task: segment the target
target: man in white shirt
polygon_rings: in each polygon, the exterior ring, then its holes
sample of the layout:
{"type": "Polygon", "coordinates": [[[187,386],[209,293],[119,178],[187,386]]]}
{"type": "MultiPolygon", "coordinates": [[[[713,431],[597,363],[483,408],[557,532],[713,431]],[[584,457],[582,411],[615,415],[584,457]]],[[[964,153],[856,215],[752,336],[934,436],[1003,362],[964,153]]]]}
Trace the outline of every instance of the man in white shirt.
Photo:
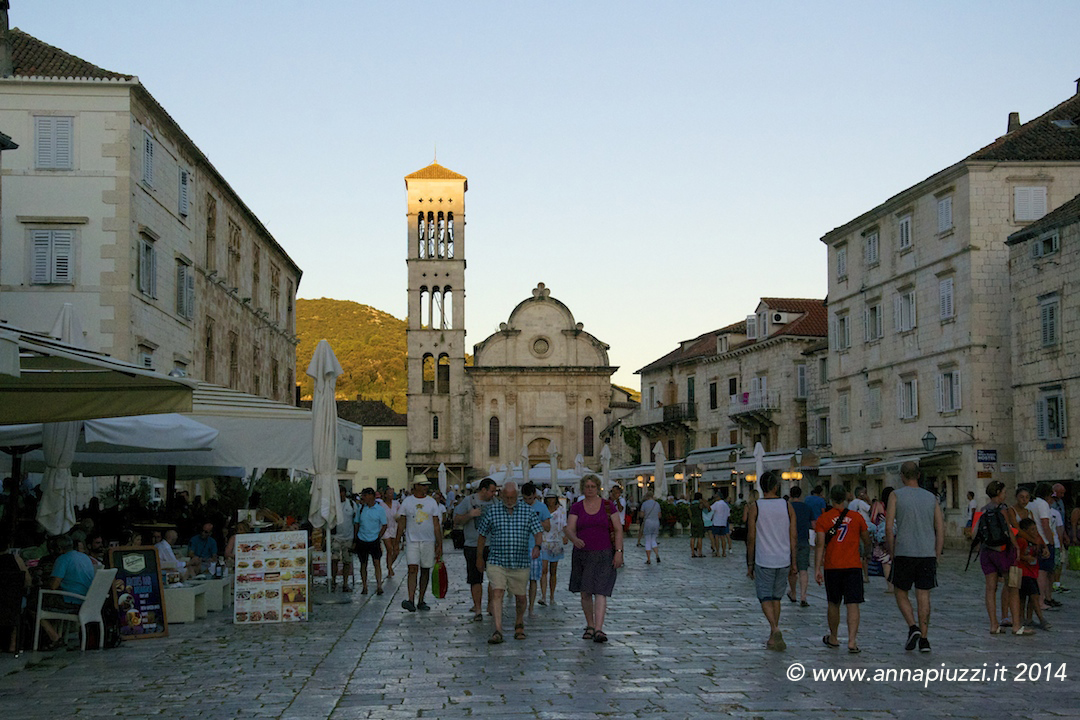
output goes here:
{"type": "Polygon", "coordinates": [[[340,507],[339,524],[333,529],[331,537],[331,556],[332,560],[331,577],[331,591],[335,591],[339,567],[341,571],[343,592],[350,592],[352,588],[350,582],[353,577],[353,519],[356,512],[356,504],[349,496],[345,486],[339,486],[339,495],[340,507]]]}
{"type": "MultiPolygon", "coordinates": [[[[179,571],[183,579],[187,579],[191,575],[186,566],[186,561],[177,558],[173,549],[178,537],[177,531],[171,529],[164,532],[164,538],[153,544],[157,550],[162,569],[167,569],[170,565],[179,571]]],[[[152,535],[158,536],[157,530],[152,535]]]]}
{"type": "Polygon", "coordinates": [[[431,610],[424,601],[432,568],[437,560],[441,560],[442,546],[441,519],[436,501],[427,495],[429,480],[421,474],[413,477],[413,494],[401,502],[398,518],[397,540],[404,538],[408,572],[408,585],[409,599],[402,601],[402,607],[410,612],[431,610]],[[419,601],[415,603],[417,587],[417,575],[419,575],[419,601]]]}
{"type": "Polygon", "coordinates": [[[1044,605],[1056,608],[1060,603],[1052,598],[1053,589],[1050,578],[1053,573],[1055,558],[1054,533],[1049,502],[1053,493],[1052,486],[1046,482],[1038,484],[1035,490],[1035,498],[1028,505],[1040,535],[1049,550],[1049,557],[1039,559],[1038,584],[1044,605]]]}
{"type": "MultiPolygon", "coordinates": [[[[850,500],[847,507],[849,511],[858,512],[863,518],[868,528],[871,526],[870,517],[870,507],[869,498],[865,487],[860,486],[855,490],[854,499],[850,500]]],[[[869,583],[868,566],[868,562],[872,548],[868,545],[864,545],[860,551],[862,562],[864,583],[869,583]]]]}
{"type": "MultiPolygon", "coordinates": [[[[718,538],[719,547],[721,551],[720,557],[726,557],[728,552],[731,548],[731,539],[730,532],[728,527],[731,509],[727,502],[722,497],[718,496],[711,507],[712,515],[712,523],[711,532],[714,537],[718,538]]],[[[713,556],[718,555],[714,549],[713,556]]]]}

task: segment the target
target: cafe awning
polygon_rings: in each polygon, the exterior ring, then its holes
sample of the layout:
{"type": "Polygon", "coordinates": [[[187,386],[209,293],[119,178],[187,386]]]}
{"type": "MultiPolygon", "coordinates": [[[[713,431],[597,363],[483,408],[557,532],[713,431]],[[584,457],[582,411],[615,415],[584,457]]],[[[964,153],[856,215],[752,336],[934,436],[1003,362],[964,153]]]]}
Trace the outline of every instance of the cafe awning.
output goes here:
{"type": "Polygon", "coordinates": [[[889,473],[898,474],[903,463],[913,461],[920,465],[936,462],[959,454],[955,451],[939,451],[914,454],[886,459],[866,465],[865,472],[869,475],[884,474],[889,473]]]}
{"type": "Polygon", "coordinates": [[[22,330],[0,321],[0,425],[78,420],[173,412],[191,412],[195,382],[167,376],[97,353],[78,348],[47,336],[22,330]]]}
{"type": "MultiPolygon", "coordinates": [[[[771,452],[764,455],[764,466],[765,470],[786,470],[792,466],[794,456],[792,452],[771,452]]],[[[735,469],[742,473],[755,473],[755,458],[749,457],[740,459],[736,462],[735,469]]]]}
{"type": "Polygon", "coordinates": [[[818,468],[818,474],[824,476],[830,476],[860,474],[865,473],[867,464],[879,461],[881,457],[863,457],[859,458],[831,458],[822,460],[818,468]]]}
{"type": "Polygon", "coordinates": [[[726,445],[704,448],[692,451],[687,454],[685,461],[686,465],[696,465],[700,466],[715,463],[730,463],[732,453],[743,448],[741,444],[726,445]]]}
{"type": "MultiPolygon", "coordinates": [[[[656,473],[656,465],[653,463],[618,468],[612,468],[610,477],[614,480],[622,480],[634,478],[640,475],[651,477],[656,473]]],[[[679,459],[669,461],[664,463],[665,472],[671,477],[678,467],[684,464],[684,460],[679,459]]],[[[676,481],[669,479],[669,483],[676,481]]]]}

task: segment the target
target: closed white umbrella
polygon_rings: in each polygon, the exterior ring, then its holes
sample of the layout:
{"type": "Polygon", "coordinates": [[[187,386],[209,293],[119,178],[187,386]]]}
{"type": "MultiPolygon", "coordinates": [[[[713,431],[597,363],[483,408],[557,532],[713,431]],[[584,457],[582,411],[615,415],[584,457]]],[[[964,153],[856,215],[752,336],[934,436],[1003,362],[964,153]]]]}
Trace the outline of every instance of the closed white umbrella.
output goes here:
{"type": "Polygon", "coordinates": [[[554,439],[549,445],[548,450],[550,474],[550,481],[551,487],[557,487],[558,483],[558,449],[554,439]]]}
{"type": "Polygon", "coordinates": [[[765,473],[764,461],[765,451],[761,442],[757,442],[755,445],[753,454],[755,459],[755,471],[757,480],[760,482],[761,476],[765,473]]]}
{"type": "Polygon", "coordinates": [[[528,480],[530,465],[529,455],[527,445],[523,444],[520,455],[522,459],[521,469],[522,471],[522,484],[528,480]]]}
{"type": "Polygon", "coordinates": [[[610,475],[611,453],[610,446],[605,443],[601,453],[601,464],[602,476],[604,487],[608,487],[610,483],[610,475]]]}
{"type": "MultiPolygon", "coordinates": [[[[56,423],[46,423],[42,430],[42,448],[46,465],[42,485],[42,496],[37,513],[37,519],[46,532],[52,535],[59,535],[71,529],[76,521],[74,506],[74,488],[70,470],[78,440],[82,431],[81,420],[56,423]]],[[[54,324],[51,335],[70,345],[85,349],[81,326],[71,303],[65,303],[54,324]]]]}
{"type": "Polygon", "coordinates": [[[583,455],[579,453],[576,455],[574,468],[579,477],[584,475],[586,472],[583,455]]]}
{"type": "Polygon", "coordinates": [[[654,477],[654,490],[656,498],[658,501],[667,497],[667,484],[665,464],[666,460],[666,454],[662,443],[659,440],[654,447],[655,460],[654,477]]]}
{"type": "Polygon", "coordinates": [[[325,526],[331,528],[340,522],[340,503],[336,480],[337,466],[337,414],[335,394],[336,378],[344,372],[326,339],[319,341],[306,373],[314,379],[312,438],[312,456],[315,475],[312,485],[308,519],[314,527],[325,526]]]}
{"type": "Polygon", "coordinates": [[[441,493],[445,496],[447,492],[447,469],[444,463],[440,463],[438,469],[438,486],[441,493]]]}

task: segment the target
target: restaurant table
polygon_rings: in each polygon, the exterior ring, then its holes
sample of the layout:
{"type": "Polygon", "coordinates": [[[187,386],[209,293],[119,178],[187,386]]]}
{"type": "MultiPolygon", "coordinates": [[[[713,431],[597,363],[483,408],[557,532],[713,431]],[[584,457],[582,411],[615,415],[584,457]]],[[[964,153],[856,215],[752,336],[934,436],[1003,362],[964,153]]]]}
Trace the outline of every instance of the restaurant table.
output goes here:
{"type": "Polygon", "coordinates": [[[207,617],[206,587],[189,585],[180,587],[172,586],[163,589],[163,596],[166,608],[166,618],[168,623],[179,623],[192,622],[197,618],[203,618],[207,617]]]}
{"type": "Polygon", "coordinates": [[[186,583],[196,587],[201,587],[205,588],[205,601],[207,610],[213,612],[222,611],[226,603],[226,596],[231,595],[231,576],[226,577],[201,579],[195,578],[187,581],[186,583]]]}

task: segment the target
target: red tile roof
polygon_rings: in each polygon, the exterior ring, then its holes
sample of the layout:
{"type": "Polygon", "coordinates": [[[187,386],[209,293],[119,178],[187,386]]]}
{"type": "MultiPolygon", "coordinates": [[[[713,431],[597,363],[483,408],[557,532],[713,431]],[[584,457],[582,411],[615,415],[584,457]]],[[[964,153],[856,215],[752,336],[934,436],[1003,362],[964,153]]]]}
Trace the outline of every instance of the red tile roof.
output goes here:
{"type": "Polygon", "coordinates": [[[1080,92],[1042,115],[1024,124],[967,157],[967,161],[1080,161],[1080,114],[1080,92]],[[1060,127],[1054,121],[1072,122],[1074,127],[1060,127]]]}
{"type": "Polygon", "coordinates": [[[27,77],[33,76],[62,78],[109,79],[131,80],[135,76],[106,70],[40,40],[16,28],[10,31],[12,47],[14,72],[16,76],[27,77]]]}
{"type": "Polygon", "coordinates": [[[745,320],[743,320],[699,336],[689,341],[684,341],[678,348],[655,361],[636,371],[636,375],[672,366],[693,358],[710,356],[716,354],[716,337],[727,334],[742,334],[746,332],[745,320]]]}

